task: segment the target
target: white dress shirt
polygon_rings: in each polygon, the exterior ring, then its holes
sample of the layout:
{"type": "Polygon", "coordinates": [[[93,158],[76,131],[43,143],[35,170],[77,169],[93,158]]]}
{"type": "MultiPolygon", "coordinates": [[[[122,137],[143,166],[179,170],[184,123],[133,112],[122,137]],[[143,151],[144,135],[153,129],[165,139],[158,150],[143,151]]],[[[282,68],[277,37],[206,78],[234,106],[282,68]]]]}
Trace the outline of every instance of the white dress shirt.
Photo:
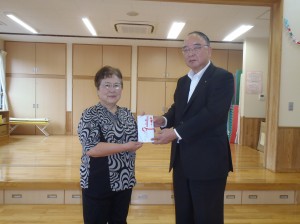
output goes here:
{"type": "Polygon", "coordinates": [[[201,70],[197,73],[195,74],[193,70],[190,70],[187,75],[188,75],[188,76],[191,80],[190,88],[188,98],[188,100],[189,102],[190,98],[192,95],[196,87],[203,75],[208,66],[210,65],[210,60],[209,63],[201,70]]]}
{"type": "MultiPolygon", "coordinates": [[[[203,75],[206,70],[210,64],[211,62],[209,61],[207,65],[201,70],[199,72],[195,74],[193,71],[194,70],[190,70],[187,75],[191,80],[190,88],[188,98],[188,103],[195,89],[203,75]]],[[[174,130],[175,134],[176,134],[178,139],[177,143],[182,139],[181,137],[176,130],[175,128],[174,130]]],[[[166,121],[164,127],[167,125],[167,119],[164,120],[166,121]]]]}

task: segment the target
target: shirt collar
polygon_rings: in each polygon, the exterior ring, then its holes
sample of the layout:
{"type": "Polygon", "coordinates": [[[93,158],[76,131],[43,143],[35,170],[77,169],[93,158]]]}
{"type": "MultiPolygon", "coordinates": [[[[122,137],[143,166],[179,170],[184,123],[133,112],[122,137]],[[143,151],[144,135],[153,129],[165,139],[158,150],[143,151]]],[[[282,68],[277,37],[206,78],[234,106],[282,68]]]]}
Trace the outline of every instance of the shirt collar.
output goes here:
{"type": "Polygon", "coordinates": [[[201,70],[197,73],[196,74],[192,71],[194,70],[190,70],[187,75],[188,75],[188,76],[191,80],[195,78],[199,79],[200,81],[200,79],[210,64],[211,62],[209,61],[207,65],[201,70]]]}

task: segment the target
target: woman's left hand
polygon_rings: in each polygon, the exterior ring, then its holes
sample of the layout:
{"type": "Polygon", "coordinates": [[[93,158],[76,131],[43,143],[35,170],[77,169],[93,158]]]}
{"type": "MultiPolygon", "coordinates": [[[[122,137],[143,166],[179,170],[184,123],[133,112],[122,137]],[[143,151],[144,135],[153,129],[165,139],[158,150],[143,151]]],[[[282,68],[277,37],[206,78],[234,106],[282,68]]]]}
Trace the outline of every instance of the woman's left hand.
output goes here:
{"type": "Polygon", "coordinates": [[[125,145],[127,150],[125,151],[133,151],[133,152],[137,150],[142,147],[143,143],[139,142],[135,142],[131,141],[130,142],[123,144],[125,145]]]}

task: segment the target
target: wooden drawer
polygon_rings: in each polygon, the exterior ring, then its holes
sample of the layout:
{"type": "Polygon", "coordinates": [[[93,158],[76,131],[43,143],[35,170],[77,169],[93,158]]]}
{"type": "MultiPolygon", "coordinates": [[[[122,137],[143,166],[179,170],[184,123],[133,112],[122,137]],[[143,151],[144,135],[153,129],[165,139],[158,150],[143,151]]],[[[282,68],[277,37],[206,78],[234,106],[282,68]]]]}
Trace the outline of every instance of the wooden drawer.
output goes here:
{"type": "Polygon", "coordinates": [[[81,204],[82,202],[82,195],[81,190],[65,190],[65,204],[81,204]]]}
{"type": "Polygon", "coordinates": [[[4,203],[7,204],[64,204],[64,190],[5,190],[4,197],[4,203]]]}
{"type": "Polygon", "coordinates": [[[224,196],[224,204],[241,204],[242,202],[242,192],[240,191],[225,191],[224,196]]]}
{"type": "Polygon", "coordinates": [[[3,204],[4,202],[4,191],[2,190],[0,190],[0,204],[3,204]]]}
{"type": "Polygon", "coordinates": [[[6,124],[1,124],[0,127],[0,136],[8,135],[8,125],[6,124]]]}
{"type": "Polygon", "coordinates": [[[132,196],[131,199],[131,204],[174,204],[173,190],[133,190],[132,196]]]}
{"type": "Polygon", "coordinates": [[[242,204],[294,204],[295,202],[295,192],[293,191],[243,191],[242,196],[242,204]]]}

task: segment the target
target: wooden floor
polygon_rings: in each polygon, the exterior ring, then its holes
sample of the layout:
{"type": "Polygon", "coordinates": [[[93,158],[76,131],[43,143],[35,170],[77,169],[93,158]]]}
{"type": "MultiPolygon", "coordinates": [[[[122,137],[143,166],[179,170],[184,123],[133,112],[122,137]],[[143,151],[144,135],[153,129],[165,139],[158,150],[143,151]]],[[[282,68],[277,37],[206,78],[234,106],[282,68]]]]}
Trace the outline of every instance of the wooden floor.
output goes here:
{"type": "MultiPolygon", "coordinates": [[[[23,189],[32,189],[34,183],[34,188],[45,189],[79,189],[79,168],[81,152],[81,146],[76,136],[23,136],[11,135],[9,142],[0,142],[0,189],[10,188],[23,189]]],[[[252,189],[258,190],[271,189],[277,190],[286,189],[300,190],[300,173],[274,173],[268,170],[264,169],[264,154],[252,148],[235,145],[231,145],[234,167],[234,172],[229,174],[227,190],[252,189]]],[[[168,173],[170,148],[169,145],[155,145],[147,143],[137,152],[136,169],[136,175],[138,182],[136,189],[172,189],[171,173],[168,173]]]]}
{"type": "MultiPolygon", "coordinates": [[[[0,143],[0,189],[79,189],[79,168],[81,152],[81,147],[76,136],[12,136],[8,142],[0,143]]],[[[263,153],[251,148],[231,145],[234,165],[234,172],[229,175],[227,190],[247,189],[262,190],[267,189],[282,190],[291,189],[300,191],[300,173],[274,173],[265,169],[263,165],[264,157],[263,153]]],[[[35,223],[62,223],[67,224],[82,223],[82,216],[81,205],[0,205],[0,224],[35,223]]],[[[225,205],[225,224],[300,224],[300,205],[225,205]]],[[[172,189],[171,175],[168,171],[170,146],[155,146],[151,144],[145,144],[137,153],[136,172],[138,183],[135,189],[172,189]]],[[[174,205],[131,205],[127,224],[174,224],[174,205]]]]}

